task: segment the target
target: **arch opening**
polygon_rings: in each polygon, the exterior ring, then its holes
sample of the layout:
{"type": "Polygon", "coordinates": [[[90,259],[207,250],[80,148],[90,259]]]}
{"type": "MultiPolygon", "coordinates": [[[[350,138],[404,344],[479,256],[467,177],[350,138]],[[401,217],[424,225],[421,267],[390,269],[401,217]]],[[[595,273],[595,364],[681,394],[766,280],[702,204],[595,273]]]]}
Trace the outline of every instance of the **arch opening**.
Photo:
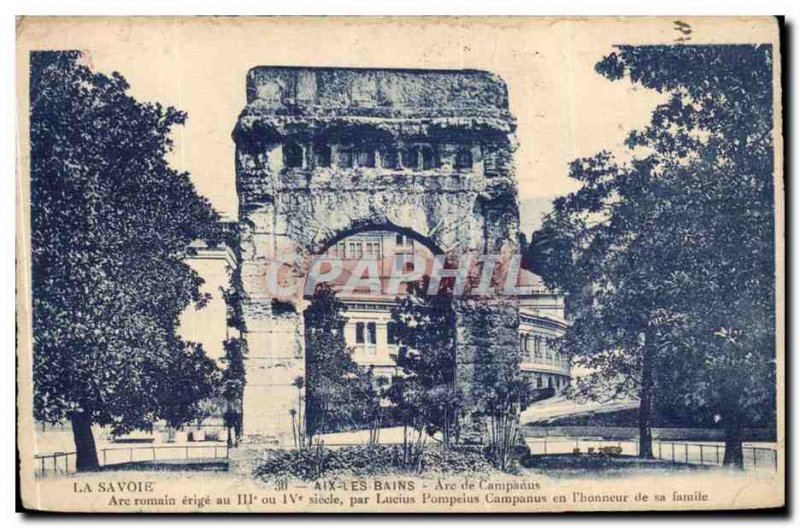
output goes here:
{"type": "MultiPolygon", "coordinates": [[[[380,409],[381,427],[390,427],[401,418],[394,416],[398,408],[380,388],[386,388],[409,374],[405,368],[409,355],[419,353],[406,345],[401,336],[408,334],[408,327],[399,314],[404,313],[399,301],[412,293],[408,290],[430,271],[437,250],[422,242],[423,237],[410,230],[383,226],[369,226],[342,233],[323,245],[318,255],[326,260],[335,262],[341,271],[332,280],[315,286],[314,294],[305,296],[309,306],[304,313],[306,400],[305,413],[309,435],[368,429],[376,425],[364,417],[372,415],[364,408],[380,409]],[[400,282],[394,291],[391,284],[396,277],[406,277],[409,282],[400,282]],[[335,410],[324,401],[328,397],[336,400],[335,410]]],[[[456,332],[450,304],[445,308],[450,311],[451,331],[456,332]]],[[[455,372],[455,348],[448,369],[455,372]]]]}

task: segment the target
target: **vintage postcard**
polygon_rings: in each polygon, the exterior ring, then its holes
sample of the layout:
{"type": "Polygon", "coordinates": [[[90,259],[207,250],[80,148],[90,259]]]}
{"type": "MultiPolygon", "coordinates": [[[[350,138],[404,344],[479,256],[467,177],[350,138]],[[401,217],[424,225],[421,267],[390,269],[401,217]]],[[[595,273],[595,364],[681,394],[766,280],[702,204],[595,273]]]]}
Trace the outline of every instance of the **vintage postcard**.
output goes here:
{"type": "Polygon", "coordinates": [[[248,17],[19,18],[17,22],[17,270],[18,444],[21,502],[27,510],[67,512],[457,512],[464,513],[763,509],[784,507],[784,215],[780,21],[774,18],[248,17]]]}

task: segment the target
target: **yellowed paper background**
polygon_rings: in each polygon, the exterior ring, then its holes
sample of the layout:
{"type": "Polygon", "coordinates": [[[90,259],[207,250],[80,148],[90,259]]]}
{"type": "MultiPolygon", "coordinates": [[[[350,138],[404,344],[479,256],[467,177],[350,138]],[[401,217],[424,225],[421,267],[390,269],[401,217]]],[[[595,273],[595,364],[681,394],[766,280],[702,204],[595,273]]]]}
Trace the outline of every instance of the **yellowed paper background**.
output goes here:
{"type": "MultiPolygon", "coordinates": [[[[31,50],[77,49],[85,51],[94,69],[107,74],[118,70],[131,85],[131,94],[138,99],[172,105],[189,113],[188,123],[175,132],[176,148],[170,161],[175,168],[189,171],[200,194],[205,195],[224,216],[237,218],[232,129],[245,102],[245,75],[250,67],[267,65],[458,69],[465,68],[488,70],[501,76],[508,83],[511,111],[518,121],[516,165],[521,201],[546,202],[576,188],[567,177],[567,164],[573,159],[606,149],[619,152],[629,131],[646,125],[652,110],[665,96],[624,82],[612,83],[594,72],[593,66],[617,44],[669,44],[686,35],[676,31],[675,18],[554,19],[534,18],[138,18],[20,18],[17,23],[18,187],[19,441],[23,500],[28,508],[71,511],[531,511],[752,508],[783,505],[783,400],[779,402],[779,470],[771,475],[731,474],[720,483],[719,475],[663,478],[538,480],[539,491],[515,494],[521,496],[542,495],[544,502],[515,504],[489,503],[477,477],[471,484],[462,477],[442,477],[457,487],[444,495],[482,497],[480,503],[447,505],[419,502],[436,486],[436,478],[416,479],[413,504],[348,504],[353,491],[337,491],[345,506],[282,503],[286,492],[265,484],[208,474],[167,474],[152,483],[152,492],[78,493],[76,481],[92,483],[95,490],[102,481],[139,481],[138,477],[118,472],[78,479],[73,476],[43,480],[33,478],[30,291],[28,179],[28,57],[31,50]],[[109,505],[112,496],[129,499],[168,496],[178,500],[174,507],[135,504],[109,505]],[[628,496],[625,501],[594,502],[574,501],[574,493],[628,496]],[[654,502],[653,496],[696,493],[707,496],[706,500],[654,502]],[[199,505],[186,497],[232,498],[232,505],[199,505]],[[257,495],[252,504],[236,504],[237,496],[257,495]],[[275,497],[278,503],[262,503],[263,497],[275,497]],[[638,492],[650,498],[634,500],[638,492]],[[571,500],[556,503],[561,495],[571,500]]],[[[778,328],[778,395],[783,395],[783,194],[779,42],[777,21],[770,18],[683,18],[692,30],[690,44],[771,43],[776,61],[774,77],[775,111],[778,328]]],[[[535,210],[522,220],[523,230],[536,224],[535,210]]],[[[362,479],[373,492],[375,479],[362,479]]],[[[311,490],[294,489],[290,492],[310,494],[311,490]]],[[[509,475],[508,482],[527,480],[509,475]]]]}

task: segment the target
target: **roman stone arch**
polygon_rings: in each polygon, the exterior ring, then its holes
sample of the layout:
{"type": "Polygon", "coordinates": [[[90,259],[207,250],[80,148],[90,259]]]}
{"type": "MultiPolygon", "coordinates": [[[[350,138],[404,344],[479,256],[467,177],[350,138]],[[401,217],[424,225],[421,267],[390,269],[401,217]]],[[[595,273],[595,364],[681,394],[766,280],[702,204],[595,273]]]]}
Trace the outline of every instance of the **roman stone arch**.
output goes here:
{"type": "MultiPolygon", "coordinates": [[[[304,282],[311,258],[337,240],[366,229],[387,229],[407,233],[448,256],[517,253],[519,224],[516,183],[511,162],[515,122],[509,113],[506,85],[495,75],[480,71],[257,67],[247,74],[247,102],[234,131],[240,230],[240,261],[245,300],[242,308],[248,336],[247,381],[243,405],[244,433],[248,438],[292,443],[290,410],[298,406],[298,392],[292,382],[304,374],[303,293],[276,295],[269,275],[279,268],[281,287],[304,282]]],[[[518,314],[514,303],[484,300],[477,312],[473,301],[458,307],[459,381],[468,385],[473,372],[476,346],[495,346],[508,350],[510,358],[518,349],[518,314]],[[488,329],[486,314],[498,319],[488,329]]]]}

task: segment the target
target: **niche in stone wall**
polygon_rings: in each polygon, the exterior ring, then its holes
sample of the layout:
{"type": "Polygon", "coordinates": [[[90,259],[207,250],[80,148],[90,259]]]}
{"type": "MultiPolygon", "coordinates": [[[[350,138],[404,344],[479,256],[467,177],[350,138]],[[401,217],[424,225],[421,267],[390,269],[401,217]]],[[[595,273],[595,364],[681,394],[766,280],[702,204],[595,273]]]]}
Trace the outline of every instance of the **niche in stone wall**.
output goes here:
{"type": "Polygon", "coordinates": [[[314,164],[318,167],[330,167],[332,162],[332,151],[331,146],[323,143],[315,143],[313,146],[314,164]]]}
{"type": "Polygon", "coordinates": [[[456,153],[455,162],[455,169],[461,171],[468,171],[472,170],[473,166],[473,157],[470,148],[466,147],[460,147],[456,153]]]}
{"type": "Polygon", "coordinates": [[[393,147],[381,147],[380,151],[381,161],[381,167],[389,169],[396,169],[400,167],[399,158],[399,154],[397,149],[393,147]]]}
{"type": "Polygon", "coordinates": [[[284,166],[287,168],[299,168],[303,167],[304,149],[300,144],[293,142],[289,142],[284,145],[283,150],[283,156],[284,166]]]}
{"type": "Polygon", "coordinates": [[[437,153],[431,145],[413,145],[404,151],[403,162],[404,167],[414,170],[431,170],[439,167],[439,157],[437,153]]]}

